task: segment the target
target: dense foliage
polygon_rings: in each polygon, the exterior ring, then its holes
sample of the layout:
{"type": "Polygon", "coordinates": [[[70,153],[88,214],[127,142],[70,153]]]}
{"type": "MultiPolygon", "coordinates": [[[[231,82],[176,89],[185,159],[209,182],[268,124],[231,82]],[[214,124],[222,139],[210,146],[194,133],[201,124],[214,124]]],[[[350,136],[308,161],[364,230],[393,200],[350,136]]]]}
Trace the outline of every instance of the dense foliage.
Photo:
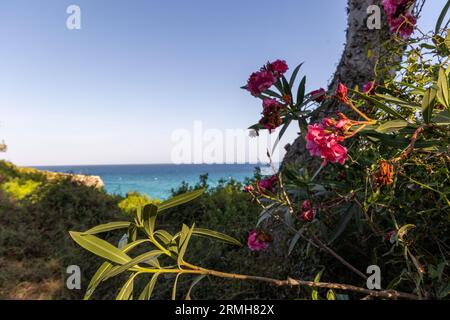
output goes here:
{"type": "MultiPolygon", "coordinates": [[[[272,240],[265,228],[271,227],[273,219],[282,220],[286,227],[283,235],[290,244],[290,250],[298,251],[304,256],[300,264],[306,274],[315,274],[332,282],[350,283],[365,287],[366,268],[374,264],[380,268],[383,288],[410,292],[421,298],[443,299],[450,295],[449,257],[450,253],[449,222],[450,218],[450,164],[449,149],[450,127],[449,72],[450,32],[441,28],[448,6],[445,7],[434,33],[423,33],[417,38],[407,39],[415,29],[410,13],[403,17],[406,28],[388,46],[394,53],[406,49],[404,61],[387,63],[393,76],[375,79],[361,88],[348,88],[341,82],[334,93],[319,89],[305,95],[306,76],[299,83],[296,97],[292,94],[300,66],[295,69],[290,80],[285,79],[287,64],[281,60],[265,65],[258,74],[261,78],[263,72],[273,73],[273,77],[255,90],[255,82],[262,81],[253,74],[244,88],[263,101],[263,118],[252,129],[272,131],[281,125],[280,136],[292,122],[298,122],[305,142],[305,156],[294,165],[286,165],[280,173],[264,178],[247,188],[264,210],[261,215],[256,236],[249,237],[249,247],[254,250],[265,250],[272,240]],[[332,103],[338,105],[336,114],[321,118],[320,113],[323,107],[332,103]],[[320,251],[327,252],[332,261],[316,256],[320,251]],[[275,65],[283,64],[282,72],[276,70],[275,65]],[[312,161],[319,157],[322,162],[312,161]]],[[[398,12],[398,1],[384,1],[388,13],[398,12]]],[[[390,16],[393,30],[396,24],[390,16]]],[[[377,74],[387,74],[377,69],[377,74]]]]}

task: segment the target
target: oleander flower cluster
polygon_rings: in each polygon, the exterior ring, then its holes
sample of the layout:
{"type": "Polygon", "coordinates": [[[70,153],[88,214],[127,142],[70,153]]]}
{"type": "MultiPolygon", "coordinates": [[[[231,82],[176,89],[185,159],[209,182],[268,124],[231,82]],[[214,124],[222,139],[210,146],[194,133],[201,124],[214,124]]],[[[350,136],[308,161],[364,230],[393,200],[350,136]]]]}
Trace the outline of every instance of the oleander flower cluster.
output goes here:
{"type": "Polygon", "coordinates": [[[409,38],[414,31],[415,26],[417,22],[416,18],[411,12],[413,6],[416,0],[383,0],[383,6],[386,13],[391,32],[395,33],[404,39],[409,38]]]}
{"type": "Polygon", "coordinates": [[[247,89],[253,96],[257,96],[267,90],[275,84],[286,72],[289,69],[287,63],[283,60],[275,60],[277,61],[267,63],[266,65],[262,67],[259,71],[252,73],[247,82],[247,89]]]}
{"type": "Polygon", "coordinates": [[[306,137],[307,144],[306,147],[311,156],[317,156],[323,158],[323,165],[325,165],[329,162],[334,163],[344,164],[348,158],[347,148],[340,144],[345,140],[346,134],[351,126],[351,122],[343,114],[339,114],[340,118],[336,120],[327,117],[322,120],[322,122],[314,124],[308,126],[308,131],[306,137]]]}

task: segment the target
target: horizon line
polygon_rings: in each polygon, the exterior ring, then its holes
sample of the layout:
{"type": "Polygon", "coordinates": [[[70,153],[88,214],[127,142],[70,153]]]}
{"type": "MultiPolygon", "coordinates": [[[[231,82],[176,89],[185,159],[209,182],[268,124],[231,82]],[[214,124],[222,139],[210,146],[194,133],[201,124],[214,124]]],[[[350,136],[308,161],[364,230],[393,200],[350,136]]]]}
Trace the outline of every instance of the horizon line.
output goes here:
{"type": "MultiPolygon", "coordinates": [[[[56,165],[58,164],[50,165],[24,165],[19,167],[58,167],[91,166],[129,166],[136,165],[134,166],[156,165],[271,165],[267,162],[256,162],[252,163],[248,162],[242,163],[181,163],[179,164],[167,162],[165,163],[132,163],[110,164],[62,164],[56,165]]],[[[277,164],[280,162],[275,162],[273,163],[277,164]]]]}

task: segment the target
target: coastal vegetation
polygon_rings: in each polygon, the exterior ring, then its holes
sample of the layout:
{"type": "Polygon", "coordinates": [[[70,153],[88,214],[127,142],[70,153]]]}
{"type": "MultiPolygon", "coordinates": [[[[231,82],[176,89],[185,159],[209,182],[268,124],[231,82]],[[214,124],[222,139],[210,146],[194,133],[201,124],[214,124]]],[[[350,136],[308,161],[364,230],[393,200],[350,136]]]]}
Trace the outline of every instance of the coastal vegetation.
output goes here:
{"type": "MultiPolygon", "coordinates": [[[[262,283],[278,290],[277,298],[285,297],[279,287],[295,290],[287,293],[287,297],[305,299],[447,299],[450,293],[449,261],[450,257],[450,241],[448,231],[450,212],[449,166],[450,110],[449,72],[450,32],[444,22],[450,3],[445,6],[433,32],[426,33],[416,28],[415,0],[383,0],[383,4],[391,37],[384,45],[385,55],[376,62],[370,81],[349,87],[355,79],[340,79],[331,91],[322,88],[306,93],[306,75],[297,81],[302,65],[297,66],[287,78],[289,64],[281,59],[266,63],[261,69],[251,74],[246,85],[242,87],[262,102],[262,118],[250,128],[255,131],[268,130],[271,134],[278,128],[281,137],[289,125],[298,125],[301,150],[295,160],[287,162],[270,176],[257,178],[244,186],[244,191],[261,210],[254,225],[246,231],[247,241],[242,241],[243,233],[233,235],[237,225],[225,228],[227,221],[206,230],[202,218],[210,214],[197,215],[202,209],[197,202],[204,190],[201,186],[192,190],[184,188],[183,192],[159,204],[149,204],[137,209],[131,219],[114,224],[103,224],[87,229],[72,231],[71,236],[80,246],[105,260],[92,279],[86,298],[90,297],[93,289],[109,279],[125,273],[128,277],[121,285],[116,299],[150,299],[154,292],[154,285],[164,280],[170,280],[170,297],[189,299],[206,278],[214,283],[219,279],[235,283],[262,283]],[[219,264],[209,265],[204,259],[210,250],[190,251],[196,247],[197,236],[211,238],[239,248],[242,243],[246,243],[249,260],[237,270],[233,271],[233,259],[227,260],[221,269],[219,264]],[[97,236],[115,229],[128,229],[128,244],[119,248],[97,236]],[[172,215],[179,217],[178,205],[186,206],[194,222],[164,225],[164,220],[172,215]],[[254,263],[258,257],[263,257],[265,270],[254,267],[247,273],[246,265],[254,263]],[[132,249],[144,243],[151,246],[143,253],[131,253],[132,249]],[[149,283],[143,288],[135,288],[135,279],[145,277],[149,283]],[[179,279],[189,278],[190,286],[180,293],[179,279]],[[420,36],[412,38],[415,29],[420,36]]],[[[247,210],[241,216],[252,217],[247,210]]],[[[367,49],[366,55],[371,57],[372,51],[367,49]]]]}
{"type": "MultiPolygon", "coordinates": [[[[444,8],[433,31],[425,32],[417,28],[416,2],[411,0],[382,0],[389,40],[379,44],[378,57],[364,78],[336,77],[332,86],[307,92],[307,75],[301,76],[302,64],[291,70],[288,63],[281,59],[265,63],[260,69],[252,73],[243,87],[262,107],[261,117],[250,128],[256,134],[263,130],[283,136],[289,126],[294,125],[299,128],[299,136],[280,169],[276,169],[269,149],[268,160],[273,166],[273,174],[264,176],[257,172],[244,182],[224,181],[210,188],[207,175],[201,175],[196,186],[181,182],[169,199],[162,201],[132,191],[125,196],[107,194],[101,185],[71,176],[18,167],[0,160],[0,298],[77,299],[309,299],[316,300],[383,299],[450,299],[450,148],[450,30],[444,20],[450,8],[450,0],[444,8]],[[67,266],[78,265],[82,273],[81,290],[67,289],[67,266]]],[[[373,57],[374,51],[365,47],[357,56],[373,57]]]]}

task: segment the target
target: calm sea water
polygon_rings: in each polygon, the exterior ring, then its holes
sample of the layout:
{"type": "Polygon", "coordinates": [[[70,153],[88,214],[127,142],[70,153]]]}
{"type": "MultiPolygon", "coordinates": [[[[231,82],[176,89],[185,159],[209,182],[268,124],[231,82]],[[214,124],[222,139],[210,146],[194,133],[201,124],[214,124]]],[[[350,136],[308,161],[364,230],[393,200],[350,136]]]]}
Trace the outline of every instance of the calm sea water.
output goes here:
{"type": "MultiPolygon", "coordinates": [[[[35,167],[39,169],[58,172],[100,176],[105,184],[106,191],[112,194],[119,194],[124,195],[128,192],[133,191],[144,193],[153,198],[165,199],[170,196],[170,190],[179,186],[183,180],[192,185],[197,183],[201,174],[209,173],[208,179],[209,185],[215,186],[221,178],[226,180],[233,179],[242,181],[247,177],[251,178],[257,165],[253,164],[228,164],[194,165],[153,164],[151,165],[104,165],[82,166],[55,166],[35,167]]],[[[270,168],[261,167],[263,173],[270,168]]]]}

